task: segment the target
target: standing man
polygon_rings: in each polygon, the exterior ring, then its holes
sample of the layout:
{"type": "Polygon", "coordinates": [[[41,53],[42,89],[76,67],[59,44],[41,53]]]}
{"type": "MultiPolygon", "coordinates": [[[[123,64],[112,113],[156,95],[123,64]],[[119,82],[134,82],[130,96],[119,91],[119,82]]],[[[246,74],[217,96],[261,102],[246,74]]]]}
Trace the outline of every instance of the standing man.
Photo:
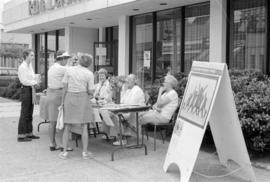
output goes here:
{"type": "Polygon", "coordinates": [[[18,76],[20,81],[22,85],[21,90],[21,110],[19,122],[18,127],[18,136],[17,141],[20,142],[27,142],[32,140],[33,139],[39,139],[39,137],[34,135],[33,134],[33,128],[32,124],[33,118],[33,106],[34,108],[32,97],[32,90],[38,83],[33,70],[32,66],[32,62],[34,59],[34,52],[31,50],[25,50],[23,53],[23,57],[24,61],[21,64],[18,69],[18,76]]]}

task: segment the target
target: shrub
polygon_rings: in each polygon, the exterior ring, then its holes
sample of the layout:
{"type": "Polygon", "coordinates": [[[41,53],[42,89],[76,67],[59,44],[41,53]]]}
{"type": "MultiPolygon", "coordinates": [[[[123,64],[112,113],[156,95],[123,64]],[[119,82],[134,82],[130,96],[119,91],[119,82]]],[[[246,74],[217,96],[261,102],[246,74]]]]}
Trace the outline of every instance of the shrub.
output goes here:
{"type": "Polygon", "coordinates": [[[245,71],[231,70],[230,72],[231,78],[232,88],[234,92],[234,96],[237,110],[242,129],[247,146],[251,149],[257,151],[262,151],[270,149],[270,93],[270,78],[260,72],[252,70],[245,71]]]}
{"type": "Polygon", "coordinates": [[[13,78],[13,81],[10,82],[9,85],[5,88],[1,94],[1,96],[13,99],[17,99],[16,100],[20,98],[20,94],[21,88],[20,90],[21,84],[17,76],[14,80],[13,78]]]}
{"type": "MultiPolygon", "coordinates": [[[[244,136],[246,143],[248,148],[252,150],[259,151],[270,150],[270,78],[262,73],[258,71],[254,70],[230,70],[230,76],[232,88],[234,95],[236,107],[244,136]]],[[[187,81],[187,77],[184,73],[179,73],[175,75],[178,81],[178,87],[176,90],[180,99],[182,98],[184,93],[187,81]]],[[[154,84],[147,90],[150,96],[150,103],[154,104],[157,98],[159,86],[162,80],[157,80],[155,84],[154,84]]],[[[205,136],[211,139],[210,135],[210,128],[208,125],[205,136]]]]}

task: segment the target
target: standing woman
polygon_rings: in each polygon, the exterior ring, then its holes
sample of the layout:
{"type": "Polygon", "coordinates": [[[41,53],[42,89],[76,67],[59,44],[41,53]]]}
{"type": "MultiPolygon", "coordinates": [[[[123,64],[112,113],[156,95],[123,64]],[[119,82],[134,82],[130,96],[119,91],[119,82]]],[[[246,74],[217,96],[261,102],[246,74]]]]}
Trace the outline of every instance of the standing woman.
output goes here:
{"type": "Polygon", "coordinates": [[[92,56],[90,55],[84,54],[79,56],[79,66],[69,67],[67,70],[62,81],[64,85],[62,100],[63,105],[64,109],[64,123],[63,144],[64,150],[59,155],[60,158],[65,159],[68,157],[67,147],[68,139],[68,135],[72,124],[80,124],[82,127],[82,138],[83,150],[82,155],[83,159],[87,159],[93,156],[92,155],[91,152],[88,152],[88,123],[94,122],[93,117],[93,113],[92,108],[90,104],[90,98],[93,94],[94,90],[94,76],[92,72],[88,68],[92,63],[92,56]]]}
{"type": "Polygon", "coordinates": [[[47,104],[46,106],[47,112],[44,112],[48,114],[46,117],[49,122],[50,120],[49,130],[50,144],[50,150],[53,151],[61,149],[56,143],[55,137],[56,129],[56,123],[58,115],[58,108],[62,103],[62,98],[63,88],[64,86],[62,82],[64,76],[66,71],[66,66],[69,57],[70,57],[68,53],[64,51],[60,50],[62,51],[57,51],[55,63],[49,68],[48,73],[48,83],[47,96],[46,98],[47,104]]]}

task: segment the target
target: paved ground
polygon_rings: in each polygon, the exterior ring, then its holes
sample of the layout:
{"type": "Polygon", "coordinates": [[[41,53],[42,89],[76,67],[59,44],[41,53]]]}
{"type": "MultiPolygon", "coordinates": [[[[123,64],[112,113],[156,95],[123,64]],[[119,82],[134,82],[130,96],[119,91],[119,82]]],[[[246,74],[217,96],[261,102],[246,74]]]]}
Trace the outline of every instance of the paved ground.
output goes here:
{"type": "MultiPolygon", "coordinates": [[[[50,152],[48,146],[49,145],[47,131],[48,125],[46,124],[41,126],[41,131],[37,134],[42,138],[28,143],[18,143],[16,139],[18,119],[20,108],[19,103],[10,102],[0,98],[0,181],[3,182],[59,182],[71,182],[75,181],[84,182],[88,181],[99,182],[172,182],[179,181],[180,176],[178,170],[173,170],[166,174],[162,168],[167,150],[168,146],[168,141],[163,145],[161,141],[157,143],[157,151],[153,152],[153,141],[151,139],[147,143],[149,155],[145,156],[143,149],[129,150],[125,150],[117,152],[113,163],[110,159],[110,152],[115,148],[99,137],[97,138],[91,137],[89,143],[89,149],[95,154],[95,158],[90,160],[81,160],[81,145],[76,149],[75,142],[71,140],[70,144],[75,150],[71,152],[69,160],[62,160],[58,158],[58,152],[50,152]]],[[[231,172],[223,166],[219,164],[218,158],[213,149],[203,147],[200,152],[194,168],[190,182],[204,182],[208,181],[212,182],[245,182],[235,175],[231,175],[221,178],[211,178],[203,177],[197,173],[205,174],[211,176],[219,176],[231,172]]],[[[253,160],[256,177],[259,182],[270,182],[270,170],[266,170],[269,165],[267,156],[261,156],[253,160]]],[[[38,116],[38,107],[35,108],[34,129],[35,133],[38,122],[42,121],[38,116]]]]}

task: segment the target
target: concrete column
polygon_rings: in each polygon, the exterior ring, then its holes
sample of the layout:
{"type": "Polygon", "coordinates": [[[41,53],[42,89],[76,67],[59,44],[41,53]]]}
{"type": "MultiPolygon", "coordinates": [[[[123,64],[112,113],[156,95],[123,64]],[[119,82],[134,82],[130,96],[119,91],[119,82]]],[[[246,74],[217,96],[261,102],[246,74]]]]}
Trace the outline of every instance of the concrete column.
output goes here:
{"type": "Polygon", "coordinates": [[[128,75],[129,73],[129,17],[127,16],[121,16],[118,18],[119,28],[119,33],[118,52],[118,75],[128,75]]]}
{"type": "Polygon", "coordinates": [[[227,25],[226,27],[227,15],[227,0],[210,0],[210,40],[209,61],[212,62],[220,62],[225,63],[226,61],[226,33],[227,25]]]}
{"type": "Polygon", "coordinates": [[[67,26],[66,28],[65,26],[65,50],[70,53],[71,53],[72,49],[72,34],[71,27],[67,26]]]}
{"type": "Polygon", "coordinates": [[[105,28],[101,27],[99,27],[99,37],[98,41],[100,42],[104,42],[105,40],[105,28]]]}

